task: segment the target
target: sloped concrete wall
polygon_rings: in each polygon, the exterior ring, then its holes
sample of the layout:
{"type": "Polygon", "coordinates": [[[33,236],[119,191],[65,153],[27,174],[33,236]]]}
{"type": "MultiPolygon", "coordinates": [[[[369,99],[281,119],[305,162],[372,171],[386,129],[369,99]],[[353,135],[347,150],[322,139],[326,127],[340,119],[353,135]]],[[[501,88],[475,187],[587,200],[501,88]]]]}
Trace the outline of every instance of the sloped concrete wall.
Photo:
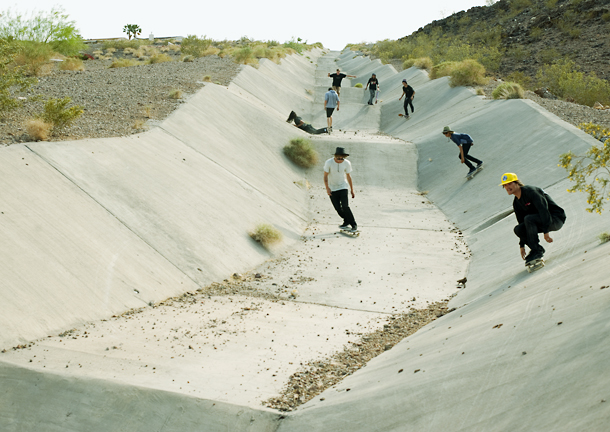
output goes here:
{"type": "Polygon", "coordinates": [[[467,285],[449,304],[456,309],[372,361],[367,366],[302,407],[279,426],[279,431],[364,431],[445,430],[450,431],[529,430],[546,431],[569,430],[605,430],[609,416],[610,378],[604,363],[610,353],[608,330],[610,303],[610,244],[600,245],[596,236],[610,227],[610,215],[588,214],[583,194],[569,194],[565,170],[557,166],[559,154],[569,150],[582,154],[595,140],[528,101],[485,101],[466,88],[449,88],[446,78],[416,84],[415,114],[410,121],[395,118],[396,102],[383,103],[382,130],[417,144],[419,156],[419,186],[464,232],[472,253],[467,285]],[[543,187],[566,211],[568,219],[562,230],[551,234],[555,241],[545,245],[547,266],[533,274],[527,273],[519,254],[518,240],[512,231],[516,221],[512,211],[512,200],[499,185],[503,172],[516,172],[525,183],[543,187]],[[473,136],[475,144],[470,153],[485,161],[485,169],[470,182],[464,178],[468,169],[459,163],[456,146],[440,134],[444,124],[473,136]]]}

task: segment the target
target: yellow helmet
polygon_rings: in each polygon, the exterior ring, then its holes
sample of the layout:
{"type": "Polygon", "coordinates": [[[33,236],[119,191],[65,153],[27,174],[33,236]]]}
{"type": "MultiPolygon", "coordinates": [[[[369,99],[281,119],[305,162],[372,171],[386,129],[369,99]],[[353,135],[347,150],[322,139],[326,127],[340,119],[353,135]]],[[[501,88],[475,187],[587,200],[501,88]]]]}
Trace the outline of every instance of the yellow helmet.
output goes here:
{"type": "Polygon", "coordinates": [[[504,173],[501,178],[501,182],[500,186],[519,180],[516,174],[514,173],[504,173]]]}

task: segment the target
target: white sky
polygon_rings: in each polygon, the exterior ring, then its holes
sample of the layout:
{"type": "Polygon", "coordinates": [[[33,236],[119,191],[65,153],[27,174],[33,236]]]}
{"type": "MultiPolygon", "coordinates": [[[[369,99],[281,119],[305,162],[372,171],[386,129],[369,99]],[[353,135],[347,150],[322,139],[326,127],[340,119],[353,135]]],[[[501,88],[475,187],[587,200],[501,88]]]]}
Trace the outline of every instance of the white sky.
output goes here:
{"type": "Polygon", "coordinates": [[[339,51],[348,43],[373,42],[385,39],[397,39],[407,35],[431,22],[448,16],[455,12],[486,4],[486,0],[460,0],[394,1],[382,0],[339,2],[313,0],[309,1],[247,0],[220,1],[206,0],[161,1],[113,0],[100,1],[72,0],[1,0],[0,11],[10,10],[14,13],[28,14],[33,11],[48,11],[54,6],[62,6],[85,39],[120,37],[125,35],[122,31],[124,24],[138,24],[142,29],[142,37],[146,37],[152,32],[156,37],[197,35],[219,40],[235,40],[244,36],[258,40],[275,40],[282,42],[298,37],[310,43],[322,42],[325,47],[339,51]]]}

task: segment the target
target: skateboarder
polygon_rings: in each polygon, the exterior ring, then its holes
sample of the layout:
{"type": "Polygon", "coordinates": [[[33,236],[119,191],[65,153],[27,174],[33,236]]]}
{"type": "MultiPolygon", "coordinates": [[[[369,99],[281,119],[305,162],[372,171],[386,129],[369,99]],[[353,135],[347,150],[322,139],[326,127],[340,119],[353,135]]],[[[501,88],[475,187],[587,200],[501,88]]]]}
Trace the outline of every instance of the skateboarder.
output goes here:
{"type": "MultiPolygon", "coordinates": [[[[373,105],[373,100],[375,96],[376,91],[380,89],[380,86],[375,74],[373,73],[371,77],[368,81],[365,87],[365,91],[368,87],[369,88],[370,96],[368,103],[369,105],[373,105]]],[[[376,100],[375,103],[377,103],[376,100]]]]}
{"type": "Polygon", "coordinates": [[[352,75],[347,75],[340,72],[340,68],[335,71],[337,72],[332,74],[328,73],[328,77],[330,77],[333,79],[332,84],[332,90],[333,88],[340,97],[340,92],[342,79],[348,77],[353,78],[357,78],[356,76],[352,75]]]}
{"type": "Polygon", "coordinates": [[[544,233],[544,239],[549,243],[554,242],[548,232],[560,230],[566,219],[566,215],[563,209],[556,204],[548,194],[538,187],[524,185],[514,173],[504,173],[501,179],[501,184],[509,195],[514,195],[513,206],[518,225],[513,230],[520,240],[520,254],[526,265],[529,265],[537,260],[541,260],[545,252],[544,248],[540,245],[538,233],[544,233]],[[525,254],[525,244],[530,248],[529,254],[525,254]]]}
{"type": "Polygon", "coordinates": [[[348,198],[348,185],[351,192],[351,197],[355,199],[355,194],[351,176],[352,168],[351,163],[345,158],[350,155],[346,153],[344,147],[337,147],[333,158],[326,160],[324,167],[324,183],[328,194],[335,209],[343,221],[339,228],[348,231],[351,225],[351,232],[357,232],[357,225],[349,205],[348,198]]]}
{"type": "Polygon", "coordinates": [[[469,172],[467,176],[472,176],[478,169],[482,168],[483,163],[484,162],[468,154],[470,149],[474,144],[470,135],[461,133],[454,133],[449,126],[445,126],[442,133],[452,141],[459,147],[459,157],[462,164],[466,164],[469,169],[469,172]],[[470,162],[470,161],[477,163],[475,168],[470,162]]]}
{"type": "Polygon", "coordinates": [[[340,101],[338,95],[333,88],[329,88],[325,96],[324,107],[326,112],[327,118],[327,123],[328,131],[332,133],[332,115],[335,108],[339,111],[340,101]]]}
{"type": "Polygon", "coordinates": [[[412,101],[414,97],[415,92],[413,88],[408,84],[406,79],[403,79],[402,81],[403,89],[402,87],[403,92],[398,100],[401,100],[403,96],[405,96],[404,109],[405,113],[404,115],[405,119],[409,119],[409,115],[408,108],[410,105],[412,114],[414,111],[414,109],[412,101]]]}
{"type": "Polygon", "coordinates": [[[315,129],[311,124],[306,123],[292,110],[286,122],[294,121],[295,126],[311,134],[317,134],[328,133],[328,129],[326,128],[315,129]]]}

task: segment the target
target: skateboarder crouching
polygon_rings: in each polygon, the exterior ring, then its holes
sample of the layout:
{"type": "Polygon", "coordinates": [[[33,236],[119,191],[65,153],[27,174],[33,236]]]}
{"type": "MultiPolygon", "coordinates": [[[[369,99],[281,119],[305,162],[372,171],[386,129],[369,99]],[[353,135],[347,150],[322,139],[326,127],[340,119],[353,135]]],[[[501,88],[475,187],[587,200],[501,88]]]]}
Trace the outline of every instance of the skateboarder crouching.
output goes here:
{"type": "Polygon", "coordinates": [[[474,144],[470,135],[462,133],[454,133],[449,126],[445,126],[442,133],[458,146],[460,153],[458,155],[462,164],[466,164],[469,169],[469,172],[467,176],[473,175],[477,169],[481,168],[484,162],[468,154],[470,149],[474,144]],[[475,168],[469,161],[477,163],[475,168]]]}
{"type": "Polygon", "coordinates": [[[501,184],[509,195],[514,195],[513,206],[518,225],[513,230],[520,240],[520,255],[526,261],[526,265],[543,257],[545,250],[539,243],[538,233],[544,233],[544,239],[549,243],[554,242],[548,232],[560,230],[566,219],[566,215],[563,209],[556,204],[551,197],[538,187],[524,185],[514,173],[504,173],[501,179],[501,184]],[[525,244],[530,248],[529,254],[525,254],[525,244]]]}
{"type": "Polygon", "coordinates": [[[348,185],[351,192],[351,197],[355,198],[354,190],[351,176],[352,168],[351,163],[345,158],[350,155],[346,153],[343,147],[337,147],[333,158],[327,160],[324,165],[324,182],[327,193],[335,209],[341,218],[343,218],[343,222],[339,229],[349,230],[350,225],[353,232],[357,231],[357,225],[355,219],[349,206],[348,197],[348,185]]]}

